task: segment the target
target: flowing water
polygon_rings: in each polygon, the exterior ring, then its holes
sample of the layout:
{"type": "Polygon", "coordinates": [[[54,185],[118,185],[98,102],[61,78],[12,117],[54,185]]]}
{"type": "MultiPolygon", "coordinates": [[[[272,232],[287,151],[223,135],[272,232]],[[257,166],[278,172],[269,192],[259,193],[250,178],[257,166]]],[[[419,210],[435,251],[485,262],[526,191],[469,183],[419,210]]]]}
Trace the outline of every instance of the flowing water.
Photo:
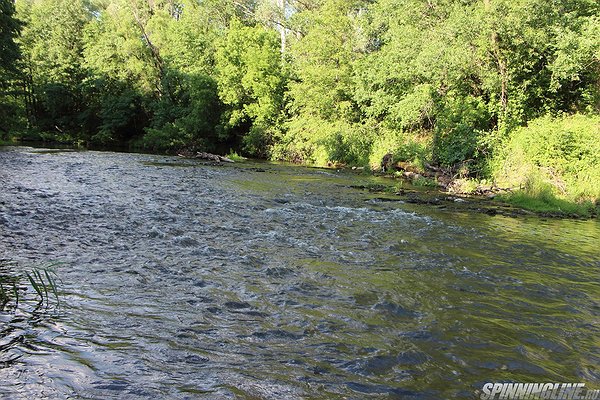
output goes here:
{"type": "Polygon", "coordinates": [[[374,183],[376,178],[282,165],[246,163],[216,167],[165,156],[101,152],[51,152],[13,146],[0,152],[0,274],[18,274],[54,261],[60,304],[51,298],[37,306],[33,290],[23,287],[20,304],[0,311],[0,397],[12,399],[47,398],[106,399],[419,399],[474,398],[485,381],[584,382],[589,386],[600,386],[600,224],[596,221],[547,220],[531,217],[512,218],[440,210],[434,207],[380,201],[350,185],[374,183]]]}

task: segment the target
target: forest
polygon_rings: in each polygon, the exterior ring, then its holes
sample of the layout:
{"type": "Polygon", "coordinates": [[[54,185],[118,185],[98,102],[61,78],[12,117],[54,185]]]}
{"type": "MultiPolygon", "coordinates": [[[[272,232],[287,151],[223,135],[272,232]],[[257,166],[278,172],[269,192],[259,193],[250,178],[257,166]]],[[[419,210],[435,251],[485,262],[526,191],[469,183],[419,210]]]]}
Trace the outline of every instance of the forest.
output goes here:
{"type": "Polygon", "coordinates": [[[534,207],[583,207],[589,213],[596,212],[600,197],[600,5],[596,0],[19,0],[0,0],[0,141],[20,140],[43,141],[91,147],[100,146],[173,154],[188,149],[322,166],[354,166],[377,170],[386,154],[393,156],[393,164],[448,171],[465,192],[483,183],[517,189],[510,197],[534,207]]]}

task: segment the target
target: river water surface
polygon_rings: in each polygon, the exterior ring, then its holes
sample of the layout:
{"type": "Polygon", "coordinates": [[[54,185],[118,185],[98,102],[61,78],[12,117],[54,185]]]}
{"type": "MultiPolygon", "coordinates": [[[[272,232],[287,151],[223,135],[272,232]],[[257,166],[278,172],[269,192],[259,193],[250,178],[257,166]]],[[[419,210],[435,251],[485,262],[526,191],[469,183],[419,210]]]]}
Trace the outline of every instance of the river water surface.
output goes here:
{"type": "Polygon", "coordinates": [[[195,161],[162,156],[103,152],[46,152],[22,146],[0,150],[0,274],[17,274],[58,261],[55,267],[61,304],[36,305],[33,291],[24,287],[20,305],[0,311],[0,398],[147,399],[430,399],[473,398],[485,381],[583,382],[592,387],[600,386],[600,224],[596,221],[546,220],[530,217],[515,218],[445,211],[432,207],[380,201],[350,185],[373,183],[375,178],[281,165],[244,163],[219,167],[204,166],[195,161]]]}

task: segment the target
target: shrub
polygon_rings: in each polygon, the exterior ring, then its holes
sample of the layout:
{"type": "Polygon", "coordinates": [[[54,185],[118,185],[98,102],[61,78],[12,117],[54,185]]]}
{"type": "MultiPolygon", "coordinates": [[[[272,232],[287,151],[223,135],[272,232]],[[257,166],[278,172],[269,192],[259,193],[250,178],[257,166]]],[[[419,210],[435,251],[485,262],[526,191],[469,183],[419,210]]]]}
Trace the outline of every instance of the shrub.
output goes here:
{"type": "Polygon", "coordinates": [[[325,165],[330,162],[352,165],[366,165],[375,134],[369,126],[360,124],[354,124],[343,121],[329,122],[316,117],[311,118],[307,118],[291,120],[287,125],[287,130],[277,144],[273,147],[271,157],[276,159],[320,165],[325,165]]]}
{"type": "Polygon", "coordinates": [[[463,96],[451,90],[444,98],[444,105],[437,118],[432,151],[433,161],[443,166],[454,167],[461,163],[469,165],[469,172],[478,173],[483,167],[488,151],[486,144],[486,138],[488,134],[490,117],[488,109],[482,99],[470,96],[463,96]]]}
{"type": "Polygon", "coordinates": [[[479,133],[465,124],[459,124],[450,130],[445,132],[439,132],[435,135],[434,144],[434,158],[440,165],[447,166],[454,166],[461,162],[469,160],[474,160],[476,156],[479,133]]]}
{"type": "Polygon", "coordinates": [[[389,153],[393,154],[393,162],[403,161],[412,163],[422,167],[424,162],[430,157],[430,141],[428,137],[421,137],[396,130],[381,128],[378,136],[374,139],[369,156],[369,164],[372,170],[377,170],[380,168],[382,159],[385,154],[389,153]]]}
{"type": "Polygon", "coordinates": [[[557,118],[543,117],[530,122],[528,126],[516,130],[505,145],[502,153],[495,163],[495,176],[498,181],[506,185],[519,186],[527,193],[542,198],[551,194],[570,200],[581,202],[587,200],[594,201],[600,197],[600,117],[576,114],[557,118]]]}
{"type": "Polygon", "coordinates": [[[161,152],[167,152],[176,150],[189,145],[184,134],[173,125],[165,125],[160,129],[146,128],[147,133],[143,137],[139,143],[140,147],[150,151],[161,152]]]}

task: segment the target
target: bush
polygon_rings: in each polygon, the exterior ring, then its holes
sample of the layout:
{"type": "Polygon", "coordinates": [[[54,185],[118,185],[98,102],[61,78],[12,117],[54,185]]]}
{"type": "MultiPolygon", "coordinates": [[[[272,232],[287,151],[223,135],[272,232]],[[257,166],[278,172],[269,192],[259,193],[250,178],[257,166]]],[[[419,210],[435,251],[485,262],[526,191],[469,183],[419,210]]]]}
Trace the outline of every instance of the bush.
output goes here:
{"type": "Polygon", "coordinates": [[[253,157],[264,158],[268,159],[270,155],[269,153],[272,146],[273,139],[276,133],[277,129],[276,127],[263,126],[263,124],[258,124],[256,123],[251,126],[248,132],[243,136],[242,141],[243,151],[253,157]]]}
{"type": "Polygon", "coordinates": [[[168,126],[166,125],[159,129],[147,128],[147,132],[136,145],[144,149],[156,152],[171,152],[190,145],[185,136],[178,128],[173,125],[168,126]]]}
{"type": "Polygon", "coordinates": [[[460,164],[468,164],[470,173],[479,173],[483,167],[488,151],[486,144],[486,136],[488,135],[490,116],[488,109],[482,99],[470,96],[466,96],[450,91],[444,99],[443,107],[437,118],[435,133],[432,151],[433,161],[443,166],[454,167],[460,164]]]}
{"type": "Polygon", "coordinates": [[[275,160],[287,161],[299,163],[313,163],[324,164],[327,162],[326,158],[318,155],[325,152],[319,144],[322,137],[326,136],[324,125],[328,123],[317,118],[305,118],[303,119],[292,119],[285,125],[285,130],[278,139],[271,150],[271,158],[275,160]],[[325,160],[317,160],[320,158],[325,158],[325,160]]]}
{"type": "Polygon", "coordinates": [[[212,150],[218,140],[216,130],[220,113],[220,106],[217,94],[216,84],[212,78],[201,74],[190,75],[169,71],[165,79],[164,85],[169,91],[171,96],[164,96],[152,105],[154,111],[150,127],[145,128],[146,132],[139,144],[144,148],[154,151],[172,151],[187,147],[198,150],[212,150]]]}
{"type": "Polygon", "coordinates": [[[479,133],[465,124],[459,124],[448,132],[439,132],[435,135],[434,144],[434,158],[441,166],[454,166],[462,162],[468,161],[472,161],[476,158],[479,133]]]}
{"type": "Polygon", "coordinates": [[[379,170],[384,155],[390,153],[393,155],[393,162],[409,162],[421,167],[425,161],[430,157],[430,150],[431,146],[429,138],[425,137],[420,137],[395,130],[381,129],[378,136],[374,139],[369,156],[369,164],[372,170],[379,170]]]}
{"type": "Polygon", "coordinates": [[[588,201],[577,203],[556,197],[552,185],[540,179],[534,176],[528,180],[524,189],[515,192],[500,196],[499,199],[522,208],[542,213],[563,214],[563,215],[589,217],[595,214],[596,210],[594,204],[588,201]]]}
{"type": "Polygon", "coordinates": [[[342,122],[333,124],[332,129],[323,143],[329,161],[335,162],[339,162],[350,165],[358,165],[363,166],[368,163],[368,157],[374,136],[369,127],[359,124],[350,124],[342,122]]]}
{"type": "Polygon", "coordinates": [[[593,202],[600,198],[600,117],[577,114],[558,118],[544,117],[530,122],[528,126],[519,129],[513,133],[503,149],[502,153],[496,161],[494,174],[499,183],[512,186],[520,186],[526,193],[542,198],[549,195],[561,197],[568,200],[580,202],[588,200],[593,202]]]}
{"type": "Polygon", "coordinates": [[[291,120],[288,124],[286,132],[272,150],[272,158],[276,159],[320,165],[325,165],[331,162],[363,166],[368,163],[368,159],[374,136],[373,131],[366,125],[349,123],[344,121],[330,122],[315,117],[291,120]]]}

